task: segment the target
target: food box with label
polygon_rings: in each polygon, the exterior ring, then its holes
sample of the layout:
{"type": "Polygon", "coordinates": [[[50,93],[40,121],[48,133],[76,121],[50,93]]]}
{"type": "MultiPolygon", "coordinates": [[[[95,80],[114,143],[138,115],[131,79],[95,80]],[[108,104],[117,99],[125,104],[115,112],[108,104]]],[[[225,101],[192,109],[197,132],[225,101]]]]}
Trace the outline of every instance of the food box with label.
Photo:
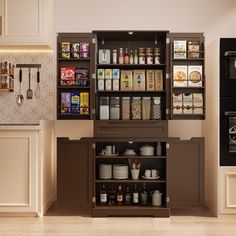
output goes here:
{"type": "Polygon", "coordinates": [[[68,86],[76,84],[75,83],[75,68],[73,67],[62,67],[60,70],[61,74],[60,85],[64,86],[68,86]]]}
{"type": "Polygon", "coordinates": [[[161,70],[155,70],[155,91],[163,91],[163,71],[161,70]]]}
{"type": "Polygon", "coordinates": [[[105,69],[105,79],[112,79],[112,69],[105,69]]]}
{"type": "Polygon", "coordinates": [[[88,115],[89,113],[89,93],[87,92],[81,92],[80,95],[80,114],[88,115]]]}
{"type": "Polygon", "coordinates": [[[131,91],[133,87],[133,83],[132,70],[121,70],[121,77],[120,86],[120,90],[123,91],[128,90],[126,91],[131,91]]]}
{"type": "Polygon", "coordinates": [[[194,114],[203,114],[203,94],[201,93],[193,93],[193,108],[194,106],[193,110],[194,114]]]}
{"type": "Polygon", "coordinates": [[[104,79],[98,79],[97,82],[97,87],[98,91],[104,91],[105,89],[105,83],[104,79]]]}
{"type": "Polygon", "coordinates": [[[188,41],[188,58],[199,58],[200,42],[198,41],[188,41]]]}
{"type": "Polygon", "coordinates": [[[187,66],[185,65],[181,66],[173,66],[173,87],[187,87],[187,66]]]}
{"type": "Polygon", "coordinates": [[[80,113],[80,93],[78,92],[74,92],[76,93],[71,93],[71,113],[78,114],[80,113]]]}
{"type": "Polygon", "coordinates": [[[112,89],[112,80],[110,79],[105,79],[105,90],[107,91],[111,91],[112,89]]]}
{"type": "Polygon", "coordinates": [[[144,91],[145,89],[145,70],[134,70],[133,73],[133,90],[136,91],[144,91]]]}
{"type": "Polygon", "coordinates": [[[193,94],[191,93],[184,93],[183,96],[183,114],[193,114],[193,94]]]}
{"type": "Polygon", "coordinates": [[[71,113],[71,93],[66,92],[62,92],[61,95],[61,113],[62,113],[66,114],[71,113]]]}
{"type": "Polygon", "coordinates": [[[184,40],[174,40],[174,58],[180,59],[184,59],[186,58],[186,54],[187,42],[184,40]]]}
{"type": "Polygon", "coordinates": [[[105,70],[103,69],[97,69],[97,79],[104,79],[105,77],[105,70]]]}
{"type": "Polygon", "coordinates": [[[203,83],[202,82],[202,66],[198,65],[193,65],[195,66],[191,65],[193,66],[188,66],[188,86],[191,87],[202,87],[203,83]]]}
{"type": "Polygon", "coordinates": [[[132,120],[141,120],[142,115],[141,112],[142,111],[141,108],[141,97],[133,97],[132,100],[132,120]]]}
{"type": "Polygon", "coordinates": [[[154,91],[155,89],[155,85],[154,80],[155,82],[155,77],[154,70],[146,70],[146,87],[147,91],[154,91]]]}
{"type": "Polygon", "coordinates": [[[173,96],[173,114],[182,114],[183,112],[183,94],[181,93],[174,93],[173,96]]]}

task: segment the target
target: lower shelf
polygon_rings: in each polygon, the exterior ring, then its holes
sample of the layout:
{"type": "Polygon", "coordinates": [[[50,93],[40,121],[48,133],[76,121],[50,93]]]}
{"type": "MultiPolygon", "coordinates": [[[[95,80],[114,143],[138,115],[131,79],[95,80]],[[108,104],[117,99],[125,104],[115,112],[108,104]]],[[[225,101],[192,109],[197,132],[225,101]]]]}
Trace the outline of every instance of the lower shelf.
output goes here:
{"type": "Polygon", "coordinates": [[[156,217],[169,217],[170,215],[170,209],[168,208],[163,207],[143,206],[94,206],[96,207],[92,208],[92,216],[95,217],[99,217],[118,216],[137,216],[156,217]]]}

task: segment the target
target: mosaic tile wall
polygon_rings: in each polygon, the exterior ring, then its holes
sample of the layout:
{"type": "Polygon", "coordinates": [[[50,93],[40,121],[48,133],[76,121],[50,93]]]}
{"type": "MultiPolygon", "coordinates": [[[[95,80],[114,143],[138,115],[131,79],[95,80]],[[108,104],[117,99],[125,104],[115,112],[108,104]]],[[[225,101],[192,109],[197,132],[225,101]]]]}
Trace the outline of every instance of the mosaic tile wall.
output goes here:
{"type": "MultiPolygon", "coordinates": [[[[16,67],[14,73],[15,75],[14,92],[2,91],[0,89],[0,124],[37,124],[41,120],[54,120],[55,118],[56,85],[55,84],[55,61],[53,52],[20,53],[10,53],[0,52],[0,62],[9,61],[15,64],[41,64],[40,75],[41,80],[40,85],[41,94],[40,98],[33,97],[33,99],[26,99],[26,92],[29,86],[29,82],[28,69],[23,69],[22,88],[22,93],[24,97],[24,103],[20,106],[16,103],[16,99],[19,92],[19,69],[16,67]]],[[[32,68],[31,71],[31,88],[35,94],[35,91],[37,82],[36,78],[37,69],[32,68]]]]}

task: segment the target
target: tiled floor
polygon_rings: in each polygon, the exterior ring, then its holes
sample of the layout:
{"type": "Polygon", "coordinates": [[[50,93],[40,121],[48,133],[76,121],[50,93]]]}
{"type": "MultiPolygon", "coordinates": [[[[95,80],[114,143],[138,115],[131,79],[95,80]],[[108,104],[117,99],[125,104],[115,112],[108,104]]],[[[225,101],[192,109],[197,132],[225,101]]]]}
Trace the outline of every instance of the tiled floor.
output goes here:
{"type": "Polygon", "coordinates": [[[174,216],[170,218],[93,218],[74,216],[46,216],[42,218],[24,217],[15,218],[11,217],[6,218],[2,217],[0,219],[0,236],[7,235],[12,236],[19,235],[24,236],[22,235],[38,236],[43,235],[52,236],[57,235],[62,236],[66,235],[87,236],[236,236],[236,216],[222,216],[218,218],[211,217],[183,216],[174,216]]]}

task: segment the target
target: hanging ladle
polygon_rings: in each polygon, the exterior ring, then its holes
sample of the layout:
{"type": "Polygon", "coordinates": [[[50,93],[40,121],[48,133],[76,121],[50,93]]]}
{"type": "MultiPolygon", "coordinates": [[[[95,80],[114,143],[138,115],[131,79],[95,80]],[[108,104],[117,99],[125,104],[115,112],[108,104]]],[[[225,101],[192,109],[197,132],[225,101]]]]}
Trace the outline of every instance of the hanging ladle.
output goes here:
{"type": "Polygon", "coordinates": [[[22,77],[22,70],[20,67],[19,74],[19,94],[17,96],[16,101],[19,106],[23,103],[24,99],[23,94],[22,96],[21,91],[22,77]]]}
{"type": "Polygon", "coordinates": [[[31,68],[29,68],[29,87],[27,91],[26,92],[27,99],[32,99],[33,97],[33,92],[31,88],[31,68]]]}

